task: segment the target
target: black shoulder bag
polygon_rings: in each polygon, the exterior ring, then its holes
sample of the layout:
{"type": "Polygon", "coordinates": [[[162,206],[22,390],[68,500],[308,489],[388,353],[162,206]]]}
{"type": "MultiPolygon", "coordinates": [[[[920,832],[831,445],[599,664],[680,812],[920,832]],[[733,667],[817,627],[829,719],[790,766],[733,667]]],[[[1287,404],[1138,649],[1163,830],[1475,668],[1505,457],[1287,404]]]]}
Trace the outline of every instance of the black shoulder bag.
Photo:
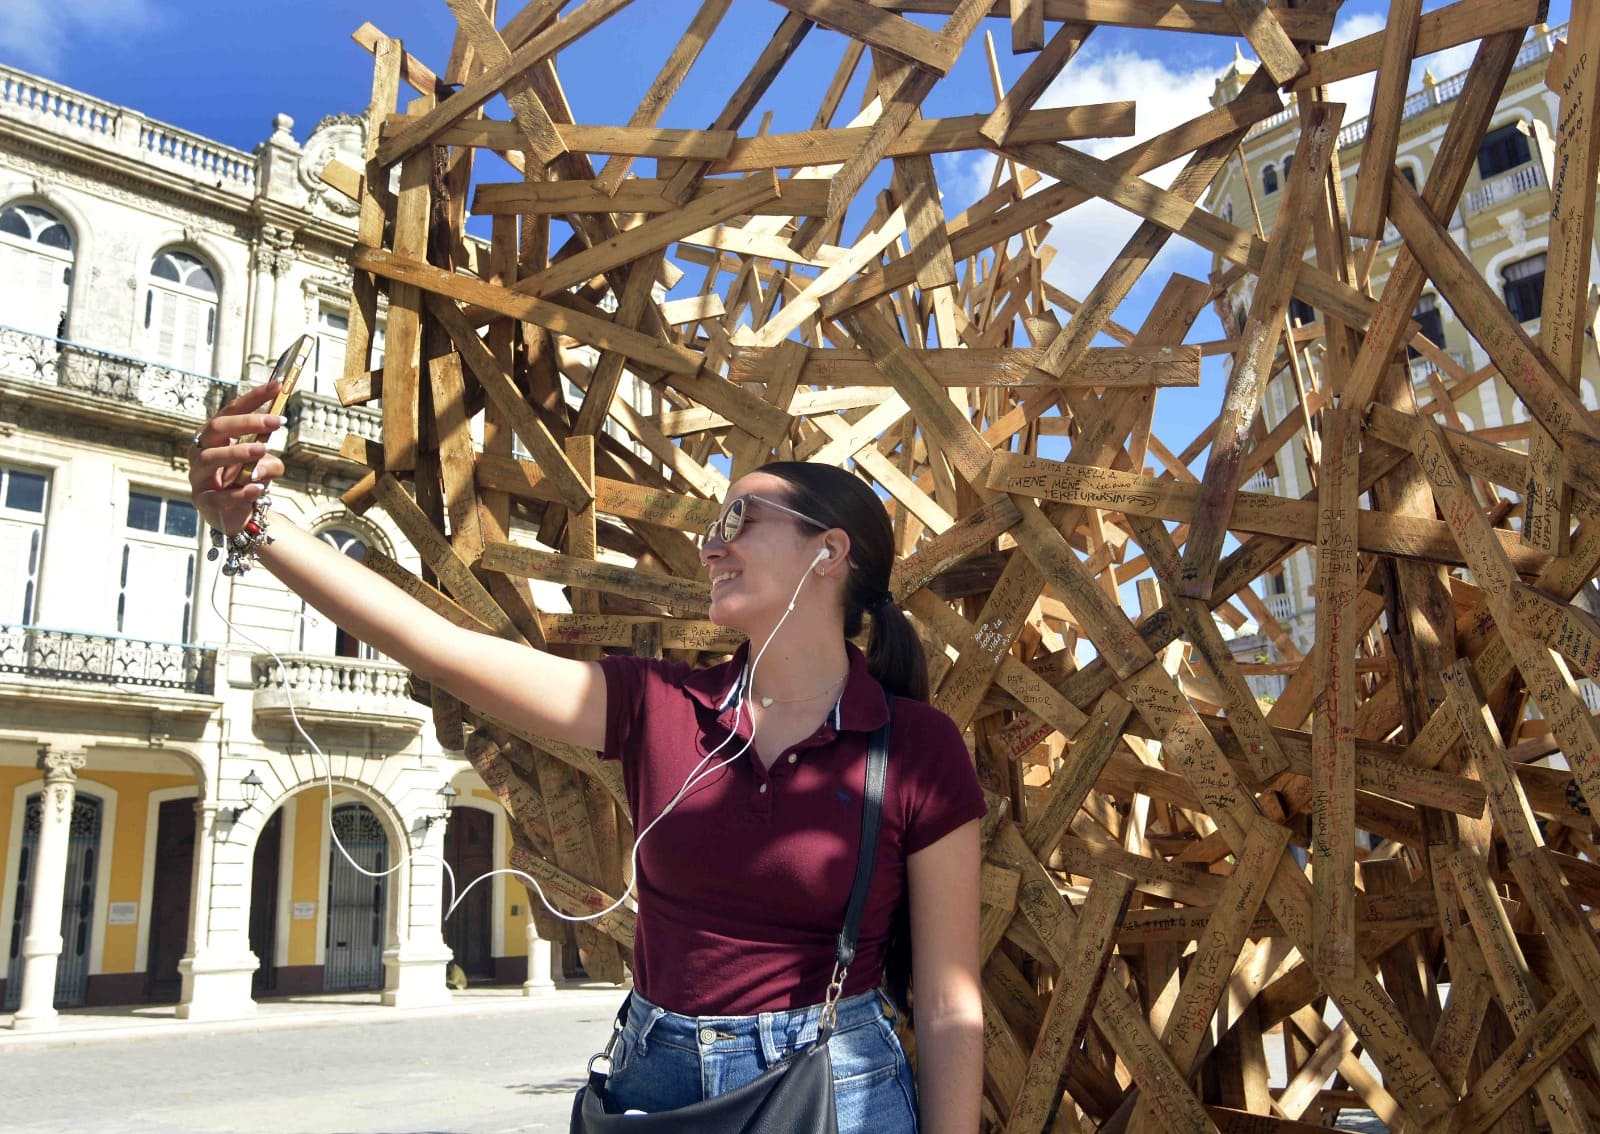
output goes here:
{"type": "MultiPolygon", "coordinates": [[[[570,1134],[689,1134],[837,1134],[832,1064],[828,1044],[836,1022],[836,1006],[854,955],[859,927],[873,873],[886,778],[887,750],[891,722],[887,722],[871,736],[866,770],[861,847],[844,927],[838,937],[835,968],[827,988],[815,1042],[768,1069],[750,1083],[710,1099],[670,1111],[625,1117],[606,1094],[606,1075],[594,1069],[598,1060],[610,1061],[626,1023],[629,1000],[624,1001],[606,1049],[590,1061],[588,1084],[576,1093],[570,1123],[570,1134]]],[[[892,718],[893,695],[887,697],[892,718]]]]}

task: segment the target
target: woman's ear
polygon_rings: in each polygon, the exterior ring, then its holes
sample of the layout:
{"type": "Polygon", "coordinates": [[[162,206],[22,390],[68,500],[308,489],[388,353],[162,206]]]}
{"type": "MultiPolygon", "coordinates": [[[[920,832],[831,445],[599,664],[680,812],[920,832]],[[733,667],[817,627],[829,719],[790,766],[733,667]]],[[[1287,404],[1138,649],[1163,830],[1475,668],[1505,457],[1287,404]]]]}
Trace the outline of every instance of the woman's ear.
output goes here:
{"type": "Polygon", "coordinates": [[[849,571],[848,561],[850,548],[850,540],[848,534],[842,529],[835,528],[826,532],[823,537],[823,547],[828,553],[828,557],[814,565],[817,575],[825,575],[837,570],[849,571]]]}

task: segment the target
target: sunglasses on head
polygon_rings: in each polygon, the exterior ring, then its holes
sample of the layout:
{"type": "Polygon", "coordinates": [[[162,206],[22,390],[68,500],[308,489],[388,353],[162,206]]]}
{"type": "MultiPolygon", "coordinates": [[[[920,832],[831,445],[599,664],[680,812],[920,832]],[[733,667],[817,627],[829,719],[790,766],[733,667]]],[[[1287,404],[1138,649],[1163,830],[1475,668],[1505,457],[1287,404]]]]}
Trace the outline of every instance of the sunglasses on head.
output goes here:
{"type": "Polygon", "coordinates": [[[748,510],[748,502],[755,501],[793,516],[811,526],[824,531],[829,530],[830,526],[784,505],[758,495],[748,494],[735,498],[727,504],[719,518],[707,526],[706,540],[718,539],[725,544],[733,542],[742,530],[748,510]]]}

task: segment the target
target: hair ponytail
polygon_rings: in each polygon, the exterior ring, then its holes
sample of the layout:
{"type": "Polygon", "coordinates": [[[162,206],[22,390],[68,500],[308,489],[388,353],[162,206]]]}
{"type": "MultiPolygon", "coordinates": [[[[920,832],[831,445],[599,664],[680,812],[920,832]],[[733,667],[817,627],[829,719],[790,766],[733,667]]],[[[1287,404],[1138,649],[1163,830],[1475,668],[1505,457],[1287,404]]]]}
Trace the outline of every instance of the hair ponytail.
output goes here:
{"type": "Polygon", "coordinates": [[[786,504],[820,522],[844,530],[850,538],[849,572],[845,596],[845,637],[854,638],[863,631],[866,614],[872,613],[872,627],[866,657],[868,670],[885,690],[897,696],[926,701],[930,691],[925,651],[917,634],[888,591],[894,558],[892,525],[882,502],[860,478],[835,466],[788,461],[770,463],[755,470],[784,480],[791,490],[786,504]]]}
{"type": "Polygon", "coordinates": [[[873,611],[872,627],[866,658],[868,669],[889,693],[927,702],[929,695],[929,678],[925,653],[922,642],[897,604],[890,598],[873,611]]]}

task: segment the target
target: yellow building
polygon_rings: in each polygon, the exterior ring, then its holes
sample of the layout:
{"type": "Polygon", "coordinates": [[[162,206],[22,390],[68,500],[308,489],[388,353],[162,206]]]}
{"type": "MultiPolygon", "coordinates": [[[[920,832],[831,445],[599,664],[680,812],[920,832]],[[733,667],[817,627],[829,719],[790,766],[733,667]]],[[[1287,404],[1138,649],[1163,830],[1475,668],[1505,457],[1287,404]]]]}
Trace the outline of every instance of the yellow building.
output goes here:
{"type": "MultiPolygon", "coordinates": [[[[354,517],[339,501],[352,479],[336,453],[347,432],[376,438],[376,411],[341,407],[331,383],[342,372],[354,207],[316,177],[332,157],[360,164],[362,121],[335,114],[298,143],[286,116],[251,155],[23,73],[0,67],[0,916],[10,944],[0,964],[0,994],[17,1027],[48,1027],[57,1006],[171,1000],[192,1019],[246,1015],[258,996],[379,988],[388,1004],[427,1004],[447,998],[446,967],[453,956],[472,979],[549,986],[549,947],[533,936],[524,887],[502,875],[479,887],[442,929],[442,854],[463,881],[508,862],[505,814],[459,753],[440,748],[426,710],[407,697],[405,671],[325,622],[262,570],[229,585],[205,557],[205,534],[186,493],[191,433],[242,382],[260,381],[277,351],[304,331],[317,336],[316,360],[288,409],[285,480],[274,490],[278,508],[353,557],[372,547],[416,570],[419,559],[380,512],[354,517]],[[288,720],[290,699],[331,764],[311,752],[288,720]]],[[[561,610],[559,591],[540,603],[561,610]]]]}
{"type": "MultiPolygon", "coordinates": [[[[1535,338],[1539,329],[1549,228],[1551,171],[1559,97],[1545,86],[1545,75],[1555,42],[1567,33],[1564,26],[1536,28],[1524,44],[1497,106],[1460,202],[1449,221],[1450,234],[1535,338]]],[[[1438,404],[1441,422],[1502,444],[1526,440],[1527,411],[1498,377],[1474,384],[1472,376],[1490,364],[1488,357],[1429,283],[1413,315],[1425,336],[1444,351],[1443,366],[1412,349],[1410,367],[1419,405],[1438,404]]],[[[1203,200],[1205,208],[1244,229],[1271,231],[1299,135],[1299,108],[1291,102],[1287,109],[1254,127],[1241,147],[1242,160],[1229,161],[1203,200]]],[[[1429,73],[1405,102],[1396,166],[1418,187],[1424,185],[1467,75],[1463,73],[1439,79],[1429,73]]],[[[1301,550],[1265,581],[1263,597],[1272,616],[1305,648],[1312,642],[1314,566],[1309,552],[1301,550]]],[[[1303,431],[1246,488],[1299,498],[1311,489],[1303,431]]],[[[1351,106],[1339,137],[1338,160],[1347,203],[1353,202],[1367,128],[1366,106],[1351,106]]],[[[1293,368],[1285,368],[1269,386],[1262,406],[1267,430],[1302,412],[1293,368]]],[[[1225,329],[1236,334],[1249,305],[1254,277],[1246,277],[1218,303],[1225,329]]],[[[1600,406],[1600,362],[1591,325],[1584,354],[1582,398],[1590,408],[1600,406]]],[[[1373,259],[1371,290],[1380,296],[1401,240],[1390,224],[1373,259]]],[[[1213,100],[1217,105],[1235,96],[1255,70],[1255,64],[1238,57],[1217,82],[1213,100]]],[[[1319,314],[1297,298],[1290,306],[1290,320],[1298,326],[1316,323],[1319,314]]],[[[1309,383],[1317,381],[1319,353],[1302,345],[1299,361],[1309,383]]],[[[1591,279],[1600,282],[1600,246],[1591,249],[1591,279]]],[[[1594,686],[1584,681],[1585,696],[1600,709],[1594,686]]],[[[1221,272],[1227,265],[1215,258],[1212,269],[1221,272]]],[[[1282,685],[1282,678],[1254,683],[1282,685]]]]}

